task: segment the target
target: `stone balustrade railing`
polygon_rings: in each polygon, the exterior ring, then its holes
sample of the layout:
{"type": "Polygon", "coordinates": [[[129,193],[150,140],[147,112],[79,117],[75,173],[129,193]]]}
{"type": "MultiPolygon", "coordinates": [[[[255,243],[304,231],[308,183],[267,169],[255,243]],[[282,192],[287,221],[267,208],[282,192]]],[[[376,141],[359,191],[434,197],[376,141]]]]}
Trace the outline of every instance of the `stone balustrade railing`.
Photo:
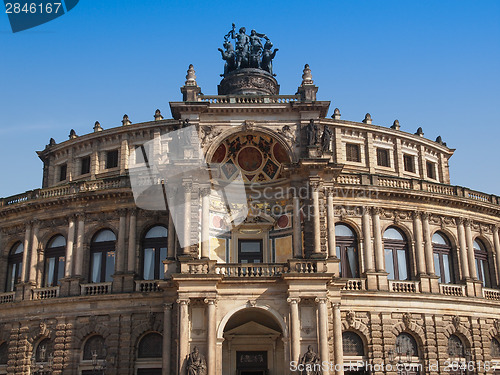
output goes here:
{"type": "Polygon", "coordinates": [[[135,283],[135,288],[136,292],[145,292],[143,293],[150,292],[156,292],[161,291],[161,289],[159,285],[159,280],[136,280],[135,283]]]}
{"type": "Polygon", "coordinates": [[[342,290],[351,291],[361,291],[366,290],[366,280],[364,279],[349,279],[346,281],[346,285],[342,288],[342,290]]]}
{"type": "Polygon", "coordinates": [[[205,102],[216,104],[276,104],[289,103],[293,102],[300,101],[300,97],[295,95],[273,95],[269,96],[247,95],[205,95],[201,95],[198,97],[200,101],[205,102]]]}
{"type": "Polygon", "coordinates": [[[59,290],[60,290],[59,286],[54,286],[56,287],[48,287],[32,289],[32,299],[35,300],[43,300],[53,298],[57,298],[59,295],[59,290]]]}
{"type": "Polygon", "coordinates": [[[498,301],[500,301],[500,290],[497,289],[483,288],[483,297],[486,299],[498,301]]]}
{"type": "Polygon", "coordinates": [[[102,283],[95,283],[81,284],[81,294],[82,296],[86,296],[101,295],[110,294],[112,290],[112,282],[106,282],[102,283]]]}
{"type": "Polygon", "coordinates": [[[15,298],[15,292],[7,292],[5,293],[0,293],[0,304],[9,303],[14,302],[15,298]]]}
{"type": "Polygon", "coordinates": [[[440,284],[440,290],[441,294],[448,296],[465,296],[466,294],[466,290],[465,285],[447,284],[440,284]]]}
{"type": "Polygon", "coordinates": [[[249,278],[260,277],[271,277],[280,276],[283,274],[288,272],[288,268],[286,264],[263,263],[259,264],[246,263],[244,264],[239,263],[237,264],[231,264],[219,264],[215,266],[215,273],[227,277],[245,277],[249,278]]]}
{"type": "Polygon", "coordinates": [[[409,281],[393,280],[389,280],[389,291],[393,292],[404,293],[419,293],[419,281],[409,281]]]}

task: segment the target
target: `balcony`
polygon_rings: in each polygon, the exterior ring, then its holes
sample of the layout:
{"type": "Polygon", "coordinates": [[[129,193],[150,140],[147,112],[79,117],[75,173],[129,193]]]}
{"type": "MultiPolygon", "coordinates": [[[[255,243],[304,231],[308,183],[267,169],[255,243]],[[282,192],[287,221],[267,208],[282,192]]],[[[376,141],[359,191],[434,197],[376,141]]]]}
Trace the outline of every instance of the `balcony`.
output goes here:
{"type": "Polygon", "coordinates": [[[441,284],[439,285],[440,289],[440,293],[447,296],[454,296],[458,297],[462,296],[466,296],[466,289],[465,285],[445,284],[441,284]]]}
{"type": "Polygon", "coordinates": [[[419,281],[409,281],[393,280],[389,280],[389,291],[393,292],[402,293],[419,293],[420,289],[419,288],[419,281]]]}
{"type": "Polygon", "coordinates": [[[59,290],[60,290],[59,286],[54,286],[56,287],[49,287],[32,289],[32,299],[35,300],[43,300],[47,299],[56,298],[59,296],[59,290]]]}
{"type": "Polygon", "coordinates": [[[112,282],[106,282],[102,283],[96,283],[82,284],[80,285],[81,289],[81,294],[82,296],[86,296],[103,295],[110,294],[112,290],[112,282]]]}
{"type": "Polygon", "coordinates": [[[483,298],[490,300],[500,301],[500,290],[496,289],[487,288],[483,288],[483,298]]]}
{"type": "Polygon", "coordinates": [[[138,292],[144,293],[153,292],[157,292],[161,291],[161,289],[159,285],[160,280],[135,280],[135,291],[138,292]]]}
{"type": "Polygon", "coordinates": [[[14,302],[15,298],[15,292],[8,292],[6,293],[0,293],[0,304],[2,304],[14,302]]]}

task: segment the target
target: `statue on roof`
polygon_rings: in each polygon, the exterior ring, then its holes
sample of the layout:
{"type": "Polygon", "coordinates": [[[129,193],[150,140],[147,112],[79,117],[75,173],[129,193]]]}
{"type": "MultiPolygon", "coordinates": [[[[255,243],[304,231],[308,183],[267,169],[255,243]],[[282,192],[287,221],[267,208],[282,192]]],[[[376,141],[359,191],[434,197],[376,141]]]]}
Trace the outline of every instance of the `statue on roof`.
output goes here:
{"type": "Polygon", "coordinates": [[[222,55],[222,59],[225,60],[224,74],[221,76],[227,76],[227,74],[233,71],[245,68],[249,68],[260,69],[272,74],[272,62],[278,49],[271,51],[273,45],[265,34],[259,33],[255,30],[251,30],[250,36],[246,34],[246,27],[241,27],[237,33],[234,22],[232,28],[224,37],[224,50],[218,49],[222,55]],[[235,48],[233,48],[230,39],[235,39],[235,48]],[[263,46],[262,39],[266,40],[263,46]]]}

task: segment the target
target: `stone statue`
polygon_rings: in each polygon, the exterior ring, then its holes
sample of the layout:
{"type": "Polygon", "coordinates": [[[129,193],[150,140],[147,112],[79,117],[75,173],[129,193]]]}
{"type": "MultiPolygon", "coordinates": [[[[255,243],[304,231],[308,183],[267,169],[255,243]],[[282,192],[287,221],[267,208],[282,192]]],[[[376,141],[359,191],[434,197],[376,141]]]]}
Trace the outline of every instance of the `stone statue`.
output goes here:
{"type": "Polygon", "coordinates": [[[304,369],[301,373],[301,375],[317,375],[321,374],[321,361],[319,357],[313,350],[312,345],[309,345],[307,351],[301,358],[299,362],[300,364],[304,365],[304,369]]]}
{"type": "Polygon", "coordinates": [[[230,32],[231,37],[236,40],[236,69],[244,68],[248,66],[249,54],[249,42],[250,40],[248,35],[246,35],[246,27],[241,27],[238,33],[235,33],[235,25],[233,22],[232,26],[232,30],[230,32]]]}
{"type": "Polygon", "coordinates": [[[264,49],[262,55],[261,69],[262,69],[268,72],[272,75],[275,76],[273,73],[272,65],[272,61],[275,57],[276,53],[279,49],[276,48],[272,53],[271,51],[273,44],[268,39],[265,44],[264,49]]]}
{"type": "Polygon", "coordinates": [[[200,354],[198,348],[195,346],[192,353],[188,355],[187,366],[187,375],[207,375],[207,368],[206,361],[204,356],[200,354]]]}
{"type": "Polygon", "coordinates": [[[307,142],[307,146],[317,146],[318,142],[318,134],[319,130],[318,126],[313,122],[315,121],[311,119],[309,123],[306,127],[307,142]]]}
{"type": "Polygon", "coordinates": [[[229,41],[225,41],[223,45],[225,49],[225,51],[224,52],[221,48],[217,49],[221,52],[222,56],[222,59],[225,60],[224,72],[225,73],[220,76],[225,76],[230,72],[236,69],[236,52],[235,52],[231,42],[229,41]]]}
{"type": "Polygon", "coordinates": [[[326,124],[324,127],[324,131],[321,138],[322,151],[325,152],[330,152],[331,150],[332,135],[332,131],[330,129],[326,124]]]}
{"type": "Polygon", "coordinates": [[[263,34],[257,33],[256,30],[252,30],[249,38],[250,42],[250,48],[249,67],[254,68],[259,68],[259,61],[263,48],[261,40],[262,37],[268,40],[268,38],[263,34]]]}

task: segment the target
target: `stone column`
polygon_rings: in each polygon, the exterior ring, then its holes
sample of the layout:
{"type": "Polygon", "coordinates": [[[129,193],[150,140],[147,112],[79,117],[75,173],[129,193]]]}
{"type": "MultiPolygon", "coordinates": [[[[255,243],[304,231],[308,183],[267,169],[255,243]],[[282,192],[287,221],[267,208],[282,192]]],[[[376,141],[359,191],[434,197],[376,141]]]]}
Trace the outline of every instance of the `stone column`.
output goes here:
{"type": "Polygon", "coordinates": [[[312,194],[313,208],[313,239],[314,243],[313,254],[318,255],[316,254],[321,254],[321,238],[320,215],[319,192],[319,183],[315,182],[316,183],[311,183],[312,194]]]}
{"type": "Polygon", "coordinates": [[[217,343],[216,320],[216,299],[207,298],[204,302],[208,304],[207,309],[207,361],[208,375],[216,375],[216,347],[217,343]]]}
{"type": "Polygon", "coordinates": [[[342,331],[342,325],[340,307],[340,303],[336,303],[332,304],[333,310],[333,317],[334,349],[334,363],[339,369],[335,371],[336,375],[344,375],[343,366],[343,354],[342,331]]]}
{"type": "Polygon", "coordinates": [[[29,273],[29,282],[34,285],[36,284],[37,276],[38,254],[38,249],[39,241],[38,236],[40,223],[36,220],[33,224],[33,234],[31,246],[31,253],[29,273]]]}
{"type": "Polygon", "coordinates": [[[473,242],[472,234],[471,229],[471,221],[469,220],[465,220],[465,232],[467,247],[468,251],[467,252],[468,256],[469,270],[470,277],[475,280],[478,278],[475,264],[475,260],[473,242]]]}
{"type": "Polygon", "coordinates": [[[163,339],[163,343],[162,366],[162,375],[170,375],[171,373],[172,341],[172,311],[173,303],[164,303],[164,316],[163,339]]]}
{"type": "Polygon", "coordinates": [[[191,219],[191,202],[192,184],[187,182],[184,186],[184,210],[183,215],[184,215],[183,219],[184,223],[183,234],[183,244],[181,244],[182,250],[183,255],[187,255],[190,254],[190,241],[191,219]]]}
{"type": "Polygon", "coordinates": [[[336,257],[336,244],[335,225],[334,206],[333,197],[333,193],[330,189],[327,193],[328,194],[327,201],[327,215],[328,237],[328,258],[332,258],[336,257]]]}
{"type": "Polygon", "coordinates": [[[467,246],[465,234],[464,224],[464,220],[461,218],[457,218],[456,222],[457,224],[458,239],[459,245],[459,250],[461,266],[462,276],[464,279],[468,279],[470,277],[469,270],[467,251],[467,246]]]}
{"type": "Polygon", "coordinates": [[[365,262],[365,272],[372,272],[376,269],[374,267],[373,254],[372,239],[370,227],[370,219],[369,214],[370,212],[368,207],[364,207],[363,211],[362,220],[363,242],[365,262]]]}
{"type": "Polygon", "coordinates": [[[75,236],[75,217],[70,217],[68,225],[68,234],[66,250],[65,269],[65,278],[69,278],[72,277],[72,271],[74,259],[73,258],[73,251],[75,236]]]}
{"type": "Polygon", "coordinates": [[[497,265],[497,271],[496,275],[498,280],[497,285],[500,285],[500,244],[499,231],[499,227],[494,225],[493,230],[493,236],[497,265]]]}
{"type": "Polygon", "coordinates": [[[83,269],[84,247],[84,240],[85,222],[85,218],[84,214],[80,214],[76,216],[78,220],[77,231],[76,247],[75,268],[75,276],[82,277],[83,275],[83,269]]]}
{"type": "Polygon", "coordinates": [[[379,272],[385,272],[385,266],[384,251],[382,241],[382,237],[380,221],[380,210],[377,208],[373,208],[372,211],[373,230],[374,234],[375,255],[376,271],[379,272]]]}
{"type": "MultiPolygon", "coordinates": [[[[329,355],[328,338],[328,317],[327,302],[327,298],[322,297],[314,299],[318,305],[318,322],[319,344],[319,351],[321,362],[330,361],[329,355]]],[[[327,370],[322,372],[323,375],[329,375],[329,369],[325,369],[327,370]]]]}
{"type": "Polygon", "coordinates": [[[423,213],[422,218],[423,218],[422,223],[423,226],[424,244],[426,263],[426,269],[428,275],[435,275],[434,261],[433,254],[432,240],[431,235],[429,224],[429,213],[423,213]]]}
{"type": "Polygon", "coordinates": [[[291,361],[299,361],[300,353],[300,329],[299,310],[299,306],[300,298],[288,298],[287,301],[290,306],[290,330],[291,352],[291,361]]]}
{"type": "MultiPolygon", "coordinates": [[[[137,220],[137,211],[134,209],[130,211],[129,222],[129,239],[128,243],[127,266],[127,271],[130,273],[135,273],[136,265],[136,242],[137,220]]],[[[167,234],[170,235],[170,233],[167,234]]]]}
{"type": "Polygon", "coordinates": [[[301,228],[300,205],[300,199],[296,192],[293,198],[293,254],[294,258],[302,258],[302,236],[301,228]]]}
{"type": "Polygon", "coordinates": [[[183,299],[178,299],[177,303],[179,307],[179,362],[179,374],[186,374],[186,360],[189,353],[189,320],[188,309],[189,301],[188,297],[183,299]]]}
{"type": "Polygon", "coordinates": [[[31,234],[32,224],[31,222],[26,225],[24,242],[23,243],[23,255],[21,275],[21,283],[24,283],[26,280],[27,269],[27,265],[29,249],[30,240],[31,234]]]}
{"type": "Polygon", "coordinates": [[[126,249],[125,250],[126,227],[126,211],[127,210],[123,209],[118,211],[120,216],[119,221],[119,227],[117,244],[116,255],[116,260],[115,273],[123,273],[124,267],[124,257],[126,249]]]}
{"type": "Polygon", "coordinates": [[[424,275],[426,272],[425,259],[423,245],[422,223],[421,222],[420,212],[415,211],[412,213],[413,217],[413,224],[415,247],[415,253],[417,265],[417,275],[424,275]]]}
{"type": "Polygon", "coordinates": [[[202,196],[202,207],[201,240],[201,258],[205,259],[209,259],[210,255],[210,236],[209,232],[210,224],[210,188],[203,188],[201,192],[202,196]]]}
{"type": "Polygon", "coordinates": [[[169,209],[168,228],[168,232],[167,253],[167,258],[170,259],[174,259],[175,257],[175,231],[173,221],[172,214],[169,209]]]}

